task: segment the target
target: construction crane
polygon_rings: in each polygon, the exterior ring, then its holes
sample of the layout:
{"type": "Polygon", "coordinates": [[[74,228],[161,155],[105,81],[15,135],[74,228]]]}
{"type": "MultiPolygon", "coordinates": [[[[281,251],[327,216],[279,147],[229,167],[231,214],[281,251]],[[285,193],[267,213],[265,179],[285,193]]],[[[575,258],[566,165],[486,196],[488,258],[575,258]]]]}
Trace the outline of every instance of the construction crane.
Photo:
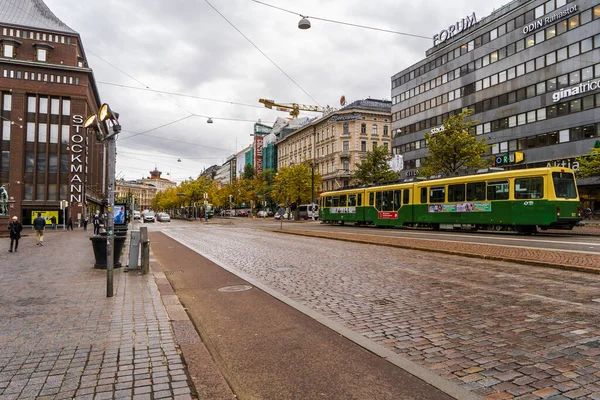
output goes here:
{"type": "Polygon", "coordinates": [[[277,103],[273,100],[267,99],[259,99],[259,102],[264,104],[266,108],[287,112],[295,119],[298,117],[300,111],[321,112],[325,115],[330,113],[337,110],[328,106],[324,107],[311,105],[307,105],[295,103],[277,103]]]}

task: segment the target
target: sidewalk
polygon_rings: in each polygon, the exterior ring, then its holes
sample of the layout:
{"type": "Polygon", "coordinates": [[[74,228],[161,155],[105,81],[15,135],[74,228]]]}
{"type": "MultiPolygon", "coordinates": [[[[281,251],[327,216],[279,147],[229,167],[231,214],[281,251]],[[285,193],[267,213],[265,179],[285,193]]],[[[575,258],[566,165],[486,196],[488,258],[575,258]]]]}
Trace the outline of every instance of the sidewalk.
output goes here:
{"type": "MultiPolygon", "coordinates": [[[[0,238],[0,399],[114,399],[153,399],[164,398],[187,399],[195,398],[196,392],[183,360],[166,310],[153,274],[141,275],[136,271],[124,272],[124,268],[114,269],[114,297],[106,298],[106,271],[93,268],[94,260],[89,231],[76,230],[71,232],[47,231],[43,247],[36,246],[33,235],[22,237],[18,253],[8,253],[9,239],[0,238]]],[[[126,264],[125,253],[121,260],[126,264]]]]}

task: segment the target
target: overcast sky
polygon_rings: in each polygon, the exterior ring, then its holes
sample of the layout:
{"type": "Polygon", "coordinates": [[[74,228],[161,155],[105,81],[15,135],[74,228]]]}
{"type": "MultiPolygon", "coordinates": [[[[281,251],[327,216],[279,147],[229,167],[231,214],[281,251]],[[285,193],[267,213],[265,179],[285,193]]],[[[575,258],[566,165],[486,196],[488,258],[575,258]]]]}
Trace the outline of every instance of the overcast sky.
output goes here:
{"type": "MultiPolygon", "coordinates": [[[[372,0],[263,0],[268,3],[300,14],[425,36],[430,39],[421,39],[314,20],[309,31],[296,28],[301,17],[247,0],[109,0],[99,2],[72,0],[44,0],[57,17],[80,34],[103,101],[119,114],[123,130],[117,143],[117,173],[119,178],[132,179],[146,177],[155,166],[167,177],[178,182],[197,175],[204,169],[214,164],[221,165],[228,156],[250,144],[254,122],[272,123],[278,117],[287,117],[286,113],[266,109],[258,101],[261,97],[280,102],[339,106],[340,95],[345,95],[348,102],[364,98],[390,99],[390,77],[424,58],[434,34],[475,11],[478,21],[510,0],[372,0]],[[175,94],[156,94],[145,87],[175,94]],[[212,117],[214,124],[207,124],[205,117],[212,117]],[[285,74],[256,48],[266,54],[285,74]]],[[[300,116],[318,116],[313,113],[305,113],[300,116]]]]}

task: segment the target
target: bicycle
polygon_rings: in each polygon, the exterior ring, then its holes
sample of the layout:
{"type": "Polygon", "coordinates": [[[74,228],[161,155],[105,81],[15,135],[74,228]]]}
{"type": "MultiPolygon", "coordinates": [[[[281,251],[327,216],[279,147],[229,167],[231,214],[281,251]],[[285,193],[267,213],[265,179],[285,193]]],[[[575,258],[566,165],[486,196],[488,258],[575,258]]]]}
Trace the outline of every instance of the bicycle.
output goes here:
{"type": "Polygon", "coordinates": [[[583,219],[588,219],[592,220],[592,219],[596,220],[600,219],[600,214],[596,213],[590,208],[585,208],[582,213],[581,216],[583,219]]]}

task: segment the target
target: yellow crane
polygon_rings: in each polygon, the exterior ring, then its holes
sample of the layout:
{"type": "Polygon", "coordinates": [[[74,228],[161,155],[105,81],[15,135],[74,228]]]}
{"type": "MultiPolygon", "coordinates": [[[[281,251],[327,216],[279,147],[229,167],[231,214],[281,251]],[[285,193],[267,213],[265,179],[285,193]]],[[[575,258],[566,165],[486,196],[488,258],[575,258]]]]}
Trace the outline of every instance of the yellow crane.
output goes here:
{"type": "Polygon", "coordinates": [[[328,106],[326,107],[317,106],[294,103],[277,103],[273,100],[267,99],[259,99],[259,102],[265,105],[266,108],[273,109],[280,111],[288,112],[293,118],[297,118],[300,111],[321,112],[325,115],[337,110],[328,106]]]}

